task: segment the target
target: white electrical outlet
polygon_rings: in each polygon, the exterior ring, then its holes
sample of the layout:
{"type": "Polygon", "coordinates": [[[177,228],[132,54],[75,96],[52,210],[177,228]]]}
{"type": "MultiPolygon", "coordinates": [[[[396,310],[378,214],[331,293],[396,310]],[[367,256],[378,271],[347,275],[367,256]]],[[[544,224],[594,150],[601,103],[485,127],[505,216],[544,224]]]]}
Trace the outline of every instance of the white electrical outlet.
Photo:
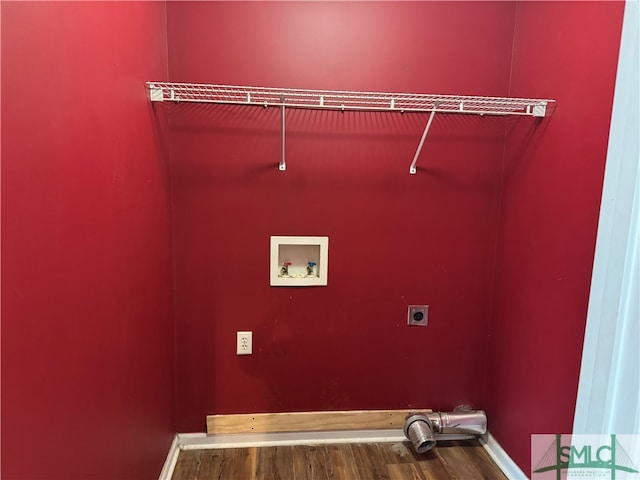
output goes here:
{"type": "Polygon", "coordinates": [[[252,331],[237,331],[237,355],[248,355],[252,354],[252,331]]]}

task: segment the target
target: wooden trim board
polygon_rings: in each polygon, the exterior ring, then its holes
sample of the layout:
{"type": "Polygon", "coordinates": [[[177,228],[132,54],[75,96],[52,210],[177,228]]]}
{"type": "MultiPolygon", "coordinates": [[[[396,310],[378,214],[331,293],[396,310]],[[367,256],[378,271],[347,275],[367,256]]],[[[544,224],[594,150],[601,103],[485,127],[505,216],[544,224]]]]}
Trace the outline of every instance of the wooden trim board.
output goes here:
{"type": "Polygon", "coordinates": [[[402,429],[407,414],[417,412],[432,412],[428,409],[416,409],[407,410],[382,410],[348,411],[302,412],[254,414],[216,415],[207,416],[207,434],[268,433],[280,432],[309,431],[371,430],[384,429],[402,429]]]}

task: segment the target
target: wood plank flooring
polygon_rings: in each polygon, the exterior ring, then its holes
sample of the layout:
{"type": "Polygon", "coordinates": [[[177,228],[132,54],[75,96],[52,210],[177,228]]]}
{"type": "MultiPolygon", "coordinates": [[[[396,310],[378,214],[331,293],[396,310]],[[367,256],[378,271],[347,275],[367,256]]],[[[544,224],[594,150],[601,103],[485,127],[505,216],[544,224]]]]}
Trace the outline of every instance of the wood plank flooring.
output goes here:
{"type": "Polygon", "coordinates": [[[474,441],[440,442],[436,448],[424,454],[416,454],[409,443],[350,444],[264,447],[193,450],[181,451],[171,480],[471,480],[506,480],[505,476],[497,467],[480,444],[474,441]]]}

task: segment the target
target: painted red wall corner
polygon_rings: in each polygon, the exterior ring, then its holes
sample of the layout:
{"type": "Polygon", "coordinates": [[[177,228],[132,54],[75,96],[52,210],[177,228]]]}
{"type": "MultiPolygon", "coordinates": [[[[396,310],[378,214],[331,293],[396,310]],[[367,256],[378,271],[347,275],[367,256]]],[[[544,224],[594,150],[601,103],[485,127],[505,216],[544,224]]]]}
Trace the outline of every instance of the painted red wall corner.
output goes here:
{"type": "Polygon", "coordinates": [[[157,478],[173,435],[173,367],[170,232],[167,164],[162,155],[153,114],[143,85],[146,80],[166,77],[166,10],[162,2],[1,2],[2,111],[2,260],[1,401],[2,478],[7,480],[30,479],[100,480],[157,478]]]}
{"type": "Polygon", "coordinates": [[[572,429],[595,243],[624,4],[620,2],[517,2],[510,96],[532,96],[557,99],[557,109],[536,127],[518,122],[510,125],[503,176],[503,198],[488,365],[488,388],[485,400],[491,432],[526,474],[530,472],[530,435],[537,433],[570,433],[572,429]]]}
{"type": "MultiPolygon", "coordinates": [[[[461,403],[481,404],[484,377],[504,135],[504,118],[436,117],[414,176],[407,173],[428,116],[303,111],[287,111],[287,172],[278,172],[280,153],[279,111],[273,109],[179,104],[163,106],[170,114],[176,299],[177,383],[177,431],[202,431],[206,414],[289,411],[428,407],[450,409],[461,403]],[[306,288],[269,287],[269,237],[273,235],[329,235],[329,286],[306,288]],[[407,327],[407,305],[430,303],[430,327],[407,327]],[[235,356],[235,331],[253,330],[254,354],[248,358],[235,356]]],[[[312,88],[507,95],[515,4],[502,2],[173,2],[168,4],[170,79],[174,81],[312,88]]]]}

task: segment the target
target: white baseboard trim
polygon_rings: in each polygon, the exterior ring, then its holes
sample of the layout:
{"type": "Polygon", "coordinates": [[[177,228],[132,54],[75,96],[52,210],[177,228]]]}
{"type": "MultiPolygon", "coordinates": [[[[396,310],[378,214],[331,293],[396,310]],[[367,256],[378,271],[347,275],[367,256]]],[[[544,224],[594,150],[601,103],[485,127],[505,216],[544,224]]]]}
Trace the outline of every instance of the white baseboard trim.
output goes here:
{"type": "Polygon", "coordinates": [[[171,480],[173,474],[180,450],[179,445],[179,435],[175,435],[171,444],[169,450],[168,454],[162,469],[160,473],[159,480],[171,480]]]}
{"type": "Polygon", "coordinates": [[[203,433],[187,434],[178,434],[178,443],[181,450],[229,448],[258,447],[296,445],[310,445],[348,443],[375,443],[406,441],[402,429],[378,429],[376,430],[321,431],[300,432],[260,433],[236,434],[226,434],[208,435],[203,433]]]}
{"type": "Polygon", "coordinates": [[[185,450],[236,448],[296,445],[310,445],[348,443],[369,443],[396,442],[406,440],[402,430],[398,429],[387,429],[383,430],[358,430],[344,431],[268,433],[240,434],[226,434],[208,435],[204,433],[179,433],[175,435],[158,480],[171,480],[180,451],[185,450]]]}
{"type": "MultiPolygon", "coordinates": [[[[407,440],[402,430],[398,429],[388,429],[384,430],[353,430],[345,431],[264,433],[207,435],[206,433],[180,433],[175,436],[158,480],[171,480],[180,450],[237,448],[297,445],[310,445],[348,443],[367,443],[402,442],[407,440]]],[[[498,443],[491,434],[487,434],[478,438],[481,444],[509,480],[528,480],[528,478],[498,443]]]]}
{"type": "Polygon", "coordinates": [[[479,437],[480,442],[489,455],[509,480],[529,480],[529,478],[509,456],[490,433],[479,437]]]}

